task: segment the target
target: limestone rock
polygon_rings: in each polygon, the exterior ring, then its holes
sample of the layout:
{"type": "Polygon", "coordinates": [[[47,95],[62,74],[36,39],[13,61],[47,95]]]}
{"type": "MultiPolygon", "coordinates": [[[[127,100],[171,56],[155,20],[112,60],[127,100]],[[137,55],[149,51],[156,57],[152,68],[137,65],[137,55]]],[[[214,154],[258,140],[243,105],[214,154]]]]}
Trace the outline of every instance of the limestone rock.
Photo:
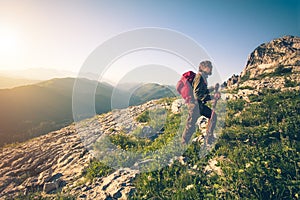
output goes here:
{"type": "MultiPolygon", "coordinates": [[[[138,170],[134,170],[127,168],[123,168],[117,170],[109,176],[98,179],[96,179],[89,185],[85,185],[81,186],[80,190],[81,190],[80,194],[79,199],[85,199],[89,200],[96,199],[120,199],[125,200],[129,197],[128,196],[132,194],[135,189],[134,188],[132,182],[136,176],[139,172],[138,170]]],[[[75,193],[76,193],[75,190],[71,191],[75,193]]]]}
{"type": "Polygon", "coordinates": [[[244,99],[249,102],[249,96],[254,95],[259,95],[263,89],[271,89],[283,91],[288,90],[293,90],[300,91],[300,38],[293,36],[285,36],[281,38],[275,39],[267,43],[265,43],[256,48],[249,56],[246,67],[238,78],[237,82],[233,83],[231,78],[226,82],[227,90],[232,90],[237,91],[226,94],[226,99],[244,99]]]}
{"type": "Polygon", "coordinates": [[[221,176],[223,175],[223,172],[220,166],[217,166],[218,162],[222,161],[226,158],[223,156],[219,156],[221,157],[216,157],[209,160],[208,164],[204,169],[204,173],[208,174],[212,174],[213,173],[218,175],[221,176]]]}
{"type": "Polygon", "coordinates": [[[247,75],[251,78],[254,78],[262,74],[274,71],[279,65],[288,66],[295,69],[300,67],[300,57],[299,59],[300,51],[300,38],[293,36],[284,36],[284,37],[272,40],[271,42],[262,44],[258,47],[250,54],[247,62],[246,67],[241,74],[241,78],[247,75]]]}
{"type": "Polygon", "coordinates": [[[58,185],[56,183],[52,182],[47,182],[49,183],[45,183],[43,188],[43,192],[47,193],[51,193],[50,192],[57,189],[58,187],[58,185]]]}
{"type": "Polygon", "coordinates": [[[135,118],[148,109],[166,108],[166,105],[158,100],[153,100],[142,105],[114,111],[90,118],[64,128],[33,139],[24,143],[3,147],[0,152],[0,199],[4,199],[8,198],[13,199],[20,193],[27,194],[30,192],[41,191],[45,193],[51,193],[61,189],[67,188],[75,196],[80,199],[126,199],[128,195],[135,190],[131,182],[139,170],[121,169],[108,176],[101,179],[96,179],[91,185],[87,185],[83,188],[76,189],[74,183],[81,179],[82,175],[94,156],[93,146],[98,139],[105,134],[113,134],[123,131],[129,133],[136,128],[141,125],[135,118]]]}
{"type": "Polygon", "coordinates": [[[232,78],[231,76],[227,81],[226,83],[225,81],[225,87],[231,87],[237,83],[238,83],[238,82],[240,78],[240,76],[234,74],[233,76],[232,74],[232,78]]]}
{"type": "Polygon", "coordinates": [[[174,101],[173,102],[171,106],[171,109],[172,113],[176,114],[180,113],[181,108],[185,103],[184,99],[178,99],[174,101]]]}

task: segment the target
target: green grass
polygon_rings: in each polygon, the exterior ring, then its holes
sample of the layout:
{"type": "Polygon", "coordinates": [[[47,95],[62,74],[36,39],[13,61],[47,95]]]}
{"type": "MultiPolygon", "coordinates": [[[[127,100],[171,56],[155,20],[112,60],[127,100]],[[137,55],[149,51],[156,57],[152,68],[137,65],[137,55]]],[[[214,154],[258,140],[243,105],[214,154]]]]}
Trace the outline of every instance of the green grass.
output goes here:
{"type": "Polygon", "coordinates": [[[149,121],[150,119],[150,112],[151,111],[147,110],[145,111],[136,118],[137,121],[141,123],[145,123],[149,121]]]}
{"type": "Polygon", "coordinates": [[[190,146],[184,154],[189,158],[187,165],[182,165],[177,162],[170,166],[167,166],[159,170],[140,174],[135,181],[136,191],[130,199],[295,199],[300,195],[298,194],[300,182],[299,169],[300,160],[299,156],[300,108],[300,99],[296,92],[274,93],[265,91],[259,102],[252,102],[248,104],[242,100],[228,102],[227,111],[227,117],[224,130],[213,151],[205,157],[200,159],[199,156],[200,146],[196,144],[190,146]],[[211,157],[225,156],[225,160],[219,161],[218,165],[222,168],[223,175],[219,176],[215,174],[208,176],[202,171],[211,157]],[[191,167],[197,165],[196,170],[191,167]]]}
{"type": "Polygon", "coordinates": [[[88,168],[87,167],[86,172],[84,176],[89,180],[93,180],[91,179],[98,177],[100,178],[108,175],[114,171],[114,170],[102,162],[95,160],[93,160],[90,164],[88,168]]]}
{"type": "MultiPolygon", "coordinates": [[[[119,156],[113,155],[106,157],[105,163],[114,164],[130,167],[136,162],[147,158],[149,152],[155,152],[154,159],[162,163],[151,167],[148,171],[140,173],[134,181],[135,191],[129,198],[134,199],[261,199],[297,199],[300,191],[300,178],[299,174],[300,162],[299,154],[300,150],[299,136],[300,128],[300,98],[297,92],[282,92],[270,90],[264,90],[262,95],[248,103],[243,100],[229,101],[226,106],[221,106],[217,112],[222,113],[226,108],[226,120],[222,122],[224,126],[219,139],[210,153],[203,157],[198,156],[204,152],[199,143],[194,143],[185,150],[183,156],[188,158],[186,165],[182,165],[176,160],[170,165],[162,165],[176,155],[176,147],[178,149],[182,128],[186,118],[186,110],[183,111],[183,115],[157,110],[141,114],[141,118],[153,115],[157,118],[162,117],[159,121],[163,122],[164,131],[154,140],[138,137],[142,129],[138,128],[131,134],[110,135],[105,138],[105,142],[97,144],[96,149],[104,146],[115,147],[117,154],[124,150],[130,152],[119,156]],[[216,164],[222,169],[223,175],[203,173],[210,159],[216,157],[225,157],[216,164]],[[124,159],[131,158],[124,163],[124,159]]],[[[143,123],[153,126],[154,130],[163,124],[151,122],[151,116],[143,123]]],[[[101,165],[100,169],[91,167],[92,171],[101,171],[106,165],[101,165]]]]}
{"type": "Polygon", "coordinates": [[[97,158],[113,167],[130,167],[136,163],[149,159],[155,160],[157,164],[148,167],[153,168],[157,168],[161,165],[163,165],[171,159],[175,154],[176,156],[180,145],[181,132],[179,131],[182,126],[182,121],[185,118],[179,114],[174,114],[167,110],[163,109],[158,109],[154,110],[150,110],[146,111],[139,116],[137,120],[144,123],[144,126],[150,126],[153,133],[150,133],[149,138],[144,135],[142,127],[139,127],[129,134],[124,133],[112,134],[107,136],[95,144],[95,152],[97,152],[97,158]]]}

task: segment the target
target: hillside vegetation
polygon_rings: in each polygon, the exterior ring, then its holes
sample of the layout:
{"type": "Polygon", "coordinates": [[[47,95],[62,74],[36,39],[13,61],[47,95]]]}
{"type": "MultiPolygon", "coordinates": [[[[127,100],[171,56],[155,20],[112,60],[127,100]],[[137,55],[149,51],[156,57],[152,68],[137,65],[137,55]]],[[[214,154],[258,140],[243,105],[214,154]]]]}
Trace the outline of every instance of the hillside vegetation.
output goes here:
{"type": "MultiPolygon", "coordinates": [[[[295,199],[299,198],[300,182],[299,168],[300,162],[299,154],[300,148],[299,134],[300,130],[300,98],[297,92],[280,92],[272,90],[265,90],[262,95],[252,98],[251,103],[241,99],[227,102],[225,126],[217,142],[211,152],[202,158],[203,152],[202,143],[192,143],[184,153],[185,164],[177,160],[172,164],[150,172],[144,172],[138,175],[134,183],[136,189],[130,199],[224,199],[295,199]],[[207,168],[215,162],[209,171],[207,168]]],[[[180,115],[169,113],[164,128],[164,132],[152,141],[138,137],[138,133],[127,135],[122,134],[110,136],[111,141],[121,149],[139,151],[143,152],[155,149],[159,150],[166,144],[174,139],[180,120],[180,115]]],[[[97,177],[97,173],[111,169],[96,160],[93,164],[94,168],[89,168],[87,177],[97,177]]],[[[147,114],[143,113],[138,119],[147,122],[147,114]]],[[[157,157],[164,158],[161,154],[157,157]]]]}
{"type": "MultiPolygon", "coordinates": [[[[1,138],[0,145],[16,142],[21,142],[34,137],[42,135],[54,130],[57,130],[72,123],[73,119],[72,112],[72,92],[75,79],[69,78],[63,79],[54,79],[37,84],[19,87],[11,89],[6,89],[0,90],[1,99],[0,100],[0,107],[1,111],[0,118],[0,134],[1,138]]],[[[101,102],[96,103],[102,103],[103,107],[98,108],[97,112],[101,113],[109,111],[109,105],[110,101],[109,97],[110,93],[102,93],[98,92],[97,94],[102,96],[101,102]]],[[[86,84],[87,85],[91,84],[87,79],[86,84]]],[[[107,86],[108,90],[111,88],[107,86]]]]}
{"type": "Polygon", "coordinates": [[[187,159],[186,165],[182,165],[178,160],[173,165],[165,167],[157,171],[140,174],[134,183],[136,187],[136,191],[130,199],[207,199],[211,198],[218,199],[295,199],[299,197],[300,183],[299,167],[300,163],[299,150],[300,150],[299,135],[300,130],[299,126],[300,122],[300,96],[295,92],[273,93],[270,91],[265,91],[265,93],[250,103],[246,103],[244,100],[232,101],[228,102],[226,123],[222,134],[212,152],[204,158],[200,158],[200,143],[195,143],[188,148],[184,155],[187,159]],[[204,172],[211,158],[217,160],[217,164],[221,169],[221,173],[211,172],[204,172]]]}

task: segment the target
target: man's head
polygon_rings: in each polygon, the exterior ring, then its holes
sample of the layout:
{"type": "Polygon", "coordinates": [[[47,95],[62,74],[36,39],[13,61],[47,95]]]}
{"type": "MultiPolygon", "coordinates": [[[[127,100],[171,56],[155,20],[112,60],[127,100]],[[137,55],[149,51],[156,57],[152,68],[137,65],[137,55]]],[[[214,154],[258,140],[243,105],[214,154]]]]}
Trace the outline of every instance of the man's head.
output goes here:
{"type": "Polygon", "coordinates": [[[199,65],[199,72],[204,73],[206,75],[211,75],[212,73],[212,63],[209,61],[202,61],[199,65]]]}

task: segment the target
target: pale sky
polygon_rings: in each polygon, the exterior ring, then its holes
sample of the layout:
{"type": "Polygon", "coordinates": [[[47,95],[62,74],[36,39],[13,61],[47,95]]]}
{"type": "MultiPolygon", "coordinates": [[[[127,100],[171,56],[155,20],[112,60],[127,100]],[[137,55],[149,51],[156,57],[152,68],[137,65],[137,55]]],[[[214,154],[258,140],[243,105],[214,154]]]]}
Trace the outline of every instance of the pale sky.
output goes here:
{"type": "MultiPolygon", "coordinates": [[[[211,58],[223,80],[234,74],[239,74],[244,69],[249,54],[259,45],[273,39],[287,35],[299,36],[300,30],[300,0],[196,0],[75,0],[0,0],[0,70],[8,70],[34,68],[50,68],[78,72],[89,55],[101,44],[119,34],[134,29],[146,27],[154,27],[170,29],[183,34],[191,38],[204,48],[207,53],[211,58]]],[[[135,65],[145,66],[152,63],[142,61],[135,65]]],[[[122,65],[135,63],[129,61],[130,55],[122,65]]],[[[179,60],[177,66],[185,63],[179,60]]],[[[169,65],[164,63],[156,63],[158,65],[169,65]]],[[[132,57],[133,60],[138,58],[142,60],[141,57],[132,57]]],[[[177,59],[172,59],[174,63],[177,59]]]]}

